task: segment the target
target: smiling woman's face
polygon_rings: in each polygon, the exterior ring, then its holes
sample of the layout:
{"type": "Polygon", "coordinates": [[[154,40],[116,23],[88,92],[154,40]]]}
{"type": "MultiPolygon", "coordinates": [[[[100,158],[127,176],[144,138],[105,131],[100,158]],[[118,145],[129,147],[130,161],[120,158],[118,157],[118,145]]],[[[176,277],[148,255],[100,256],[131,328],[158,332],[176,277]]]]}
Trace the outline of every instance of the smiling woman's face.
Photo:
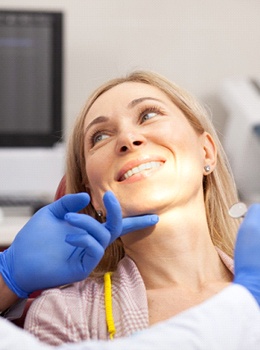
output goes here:
{"type": "Polygon", "coordinates": [[[202,186],[203,168],[208,162],[209,158],[214,152],[214,146],[210,136],[206,133],[199,135],[195,132],[182,112],[164,93],[157,88],[146,84],[130,82],[126,82],[112,88],[100,96],[91,107],[86,117],[84,126],[85,138],[84,148],[89,186],[93,204],[96,209],[103,208],[102,198],[105,191],[110,190],[114,192],[121,204],[124,216],[138,215],[145,213],[160,213],[176,205],[183,205],[194,198],[202,198],[202,186]]]}

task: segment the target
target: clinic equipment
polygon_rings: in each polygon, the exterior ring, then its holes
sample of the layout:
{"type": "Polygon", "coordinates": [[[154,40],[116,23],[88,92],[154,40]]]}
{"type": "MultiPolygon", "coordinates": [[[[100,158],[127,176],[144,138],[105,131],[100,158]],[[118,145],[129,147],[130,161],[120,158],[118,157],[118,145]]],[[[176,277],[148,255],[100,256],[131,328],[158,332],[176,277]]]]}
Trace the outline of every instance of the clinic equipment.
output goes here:
{"type": "Polygon", "coordinates": [[[231,206],[228,212],[231,217],[234,218],[238,218],[236,219],[242,218],[244,217],[247,211],[247,207],[245,203],[241,202],[238,202],[231,206]]]}
{"type": "Polygon", "coordinates": [[[220,96],[222,102],[227,111],[228,115],[227,121],[224,130],[223,141],[223,145],[229,159],[239,193],[240,198],[247,203],[260,202],[260,111],[260,79],[252,79],[238,78],[224,81],[221,87],[220,96]]]}

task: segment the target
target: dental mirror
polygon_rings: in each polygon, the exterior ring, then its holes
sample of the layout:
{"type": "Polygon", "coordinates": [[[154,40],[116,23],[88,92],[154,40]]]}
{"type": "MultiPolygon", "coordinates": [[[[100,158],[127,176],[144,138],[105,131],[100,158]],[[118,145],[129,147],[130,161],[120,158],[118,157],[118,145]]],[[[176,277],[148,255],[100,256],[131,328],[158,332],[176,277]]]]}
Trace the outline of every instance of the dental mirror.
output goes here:
{"type": "Polygon", "coordinates": [[[228,212],[231,217],[234,218],[243,218],[247,211],[247,207],[245,203],[241,202],[238,202],[231,206],[228,212]]]}

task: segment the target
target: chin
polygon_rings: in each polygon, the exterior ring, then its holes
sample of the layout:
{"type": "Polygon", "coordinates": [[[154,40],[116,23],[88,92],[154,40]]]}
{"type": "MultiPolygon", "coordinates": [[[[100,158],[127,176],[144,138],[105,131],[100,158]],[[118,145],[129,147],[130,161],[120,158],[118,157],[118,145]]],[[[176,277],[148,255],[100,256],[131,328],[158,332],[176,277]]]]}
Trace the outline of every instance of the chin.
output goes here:
{"type": "Polygon", "coordinates": [[[145,215],[152,214],[158,214],[154,211],[150,210],[152,209],[147,210],[149,209],[141,211],[133,210],[123,211],[123,216],[124,218],[128,217],[132,217],[145,215]]]}
{"type": "Polygon", "coordinates": [[[124,192],[124,196],[118,196],[119,201],[121,205],[123,216],[134,216],[148,214],[156,214],[165,208],[175,201],[176,197],[176,192],[169,191],[169,186],[158,186],[158,181],[157,184],[153,186],[149,186],[149,188],[144,186],[127,193],[124,192]]]}
{"type": "Polygon", "coordinates": [[[149,214],[158,214],[165,208],[165,204],[161,202],[159,203],[150,202],[150,200],[146,200],[145,203],[140,203],[136,204],[132,203],[127,205],[126,206],[122,205],[122,209],[123,217],[136,216],[144,215],[149,214]]]}

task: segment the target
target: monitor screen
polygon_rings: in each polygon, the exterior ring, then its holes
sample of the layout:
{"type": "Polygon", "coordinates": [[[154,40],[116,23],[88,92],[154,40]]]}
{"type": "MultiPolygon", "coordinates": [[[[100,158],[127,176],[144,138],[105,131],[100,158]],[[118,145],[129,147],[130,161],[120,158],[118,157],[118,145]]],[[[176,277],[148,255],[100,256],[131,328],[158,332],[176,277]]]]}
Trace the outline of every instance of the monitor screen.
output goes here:
{"type": "Polygon", "coordinates": [[[62,13],[56,12],[10,11],[0,11],[0,147],[49,147],[60,141],[62,134],[62,13]]]}

